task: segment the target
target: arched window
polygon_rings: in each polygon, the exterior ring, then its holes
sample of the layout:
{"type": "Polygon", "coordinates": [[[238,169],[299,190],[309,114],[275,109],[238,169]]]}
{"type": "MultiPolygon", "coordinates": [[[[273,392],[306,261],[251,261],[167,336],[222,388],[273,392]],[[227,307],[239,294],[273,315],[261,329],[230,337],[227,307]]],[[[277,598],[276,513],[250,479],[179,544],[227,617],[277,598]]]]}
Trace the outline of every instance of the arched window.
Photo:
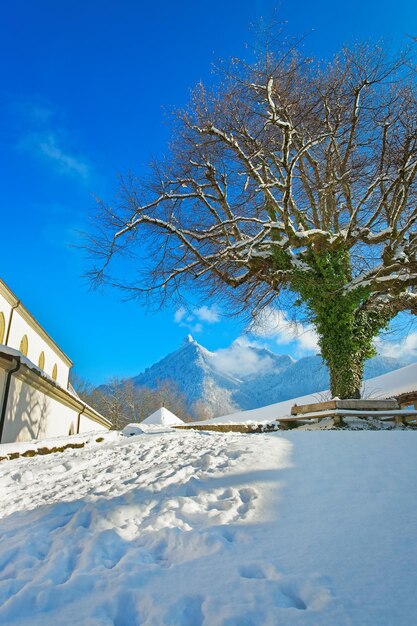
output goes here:
{"type": "Polygon", "coordinates": [[[58,371],[57,364],[54,364],[52,372],[52,376],[53,380],[57,380],[58,371]]]}
{"type": "Polygon", "coordinates": [[[5,333],[5,320],[4,315],[1,311],[0,314],[0,344],[3,344],[5,333]]]}
{"type": "Polygon", "coordinates": [[[44,370],[45,364],[45,355],[43,351],[41,351],[38,361],[38,365],[40,369],[44,370]]]}
{"type": "Polygon", "coordinates": [[[24,335],[21,340],[19,350],[24,356],[27,356],[28,354],[28,340],[27,335],[24,335]]]}

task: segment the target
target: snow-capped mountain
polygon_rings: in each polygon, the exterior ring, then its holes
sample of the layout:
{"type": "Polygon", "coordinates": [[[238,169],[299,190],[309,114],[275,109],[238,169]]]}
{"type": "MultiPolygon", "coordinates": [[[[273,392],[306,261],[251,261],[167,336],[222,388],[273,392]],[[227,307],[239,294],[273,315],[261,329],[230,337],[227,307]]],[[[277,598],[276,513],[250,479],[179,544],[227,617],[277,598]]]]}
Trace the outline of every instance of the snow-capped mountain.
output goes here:
{"type": "MultiPolygon", "coordinates": [[[[280,355],[261,347],[246,344],[236,341],[228,348],[211,352],[196,342],[189,334],[178,349],[130,380],[135,386],[155,388],[159,382],[168,379],[173,380],[187,399],[191,413],[197,416],[210,417],[259,407],[327,389],[329,385],[329,372],[319,356],[309,356],[296,361],[288,355],[280,355]]],[[[375,377],[404,366],[404,362],[391,358],[377,356],[367,362],[365,369],[365,378],[375,377]]]]}

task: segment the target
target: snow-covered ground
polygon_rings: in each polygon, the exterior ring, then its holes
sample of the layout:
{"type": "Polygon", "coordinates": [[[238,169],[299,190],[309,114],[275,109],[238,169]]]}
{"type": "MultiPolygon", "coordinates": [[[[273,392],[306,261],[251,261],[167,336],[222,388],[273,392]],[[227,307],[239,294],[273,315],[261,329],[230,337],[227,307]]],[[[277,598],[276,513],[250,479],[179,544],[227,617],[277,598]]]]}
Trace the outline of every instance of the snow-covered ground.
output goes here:
{"type": "Polygon", "coordinates": [[[166,626],[290,626],[294,625],[347,626],[411,626],[417,614],[417,596],[415,592],[417,491],[414,486],[417,469],[417,433],[413,431],[367,432],[331,431],[248,435],[185,431],[149,432],[131,437],[116,437],[110,432],[100,444],[41,457],[0,462],[0,621],[1,625],[166,626]]]}

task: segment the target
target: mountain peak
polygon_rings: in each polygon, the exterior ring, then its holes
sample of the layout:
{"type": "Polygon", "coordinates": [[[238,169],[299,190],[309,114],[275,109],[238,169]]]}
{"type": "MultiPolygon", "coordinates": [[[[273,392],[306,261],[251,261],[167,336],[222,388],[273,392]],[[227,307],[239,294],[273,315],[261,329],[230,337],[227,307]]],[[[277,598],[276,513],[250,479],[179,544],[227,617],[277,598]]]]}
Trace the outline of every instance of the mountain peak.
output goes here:
{"type": "Polygon", "coordinates": [[[188,334],[183,340],[182,345],[186,345],[190,344],[197,343],[195,339],[193,338],[191,334],[188,334]]]}

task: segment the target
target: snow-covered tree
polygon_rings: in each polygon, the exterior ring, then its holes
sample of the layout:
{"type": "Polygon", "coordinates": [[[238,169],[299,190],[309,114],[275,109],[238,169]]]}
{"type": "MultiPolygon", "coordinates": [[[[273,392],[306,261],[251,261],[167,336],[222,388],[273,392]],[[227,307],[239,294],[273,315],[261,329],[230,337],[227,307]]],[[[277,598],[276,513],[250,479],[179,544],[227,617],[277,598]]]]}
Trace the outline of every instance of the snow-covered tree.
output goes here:
{"type": "Polygon", "coordinates": [[[225,69],[221,80],[210,90],[198,84],[187,108],[175,114],[170,157],[154,165],[145,180],[131,176],[122,181],[119,198],[113,207],[101,203],[100,232],[94,237],[93,248],[99,260],[92,274],[98,280],[109,281],[138,296],[153,296],[163,303],[179,293],[181,288],[199,287],[206,296],[228,299],[232,310],[258,311],[286,293],[316,325],[321,353],[330,370],[332,393],[343,398],[359,396],[365,360],[373,354],[373,338],[401,311],[417,312],[417,205],[417,81],[407,52],[391,58],[381,46],[360,45],[343,50],[328,63],[306,57],[298,46],[290,44],[265,49],[251,66],[235,60],[225,69]],[[117,255],[138,257],[135,281],[113,277],[112,260],[117,255]]]}
{"type": "Polygon", "coordinates": [[[130,422],[136,421],[136,415],[134,409],[132,399],[132,385],[127,381],[114,377],[106,383],[105,388],[101,389],[95,391],[95,405],[101,413],[110,420],[114,429],[119,430],[130,422]]]}

